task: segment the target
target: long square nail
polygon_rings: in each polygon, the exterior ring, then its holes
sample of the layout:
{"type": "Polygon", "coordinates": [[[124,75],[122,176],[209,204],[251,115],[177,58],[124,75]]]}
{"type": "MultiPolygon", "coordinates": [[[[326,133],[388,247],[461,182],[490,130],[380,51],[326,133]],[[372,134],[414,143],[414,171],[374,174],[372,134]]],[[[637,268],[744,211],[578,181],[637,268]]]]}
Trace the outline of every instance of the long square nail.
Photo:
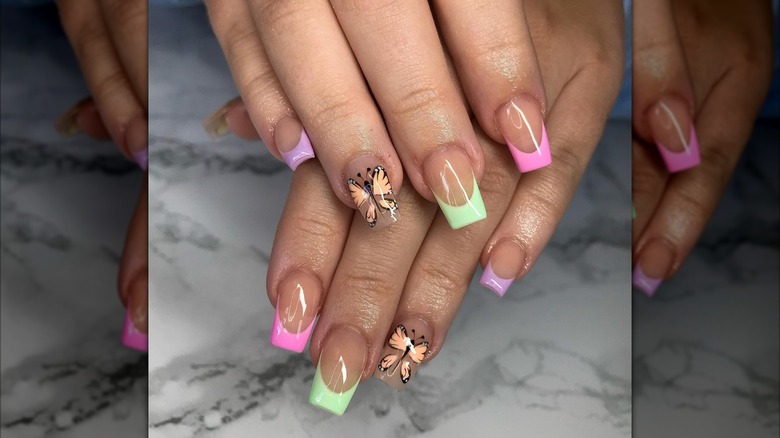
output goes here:
{"type": "Polygon", "coordinates": [[[363,338],[354,331],[341,329],[332,331],[324,342],[311,387],[309,398],[309,404],[337,415],[343,415],[352,398],[361,378],[365,361],[367,345],[363,338]]]}
{"type": "Polygon", "coordinates": [[[648,115],[648,124],[657,148],[664,161],[668,171],[672,173],[678,172],[698,166],[700,162],[699,146],[693,121],[688,104],[681,98],[677,96],[666,96],[650,108],[648,115]]]}
{"type": "Polygon", "coordinates": [[[464,152],[458,149],[448,149],[433,154],[425,160],[423,167],[426,182],[431,189],[439,206],[452,229],[458,229],[488,218],[485,207],[470,161],[464,152]]]}
{"type": "Polygon", "coordinates": [[[299,353],[303,351],[313,327],[320,304],[322,293],[320,284],[317,278],[310,274],[301,272],[294,272],[281,281],[277,287],[278,294],[273,326],[270,339],[272,346],[299,353]]]}
{"type": "Polygon", "coordinates": [[[533,99],[526,97],[517,97],[498,110],[496,114],[496,123],[505,140],[518,169],[523,173],[535,170],[551,164],[551,156],[548,138],[539,105],[533,99]]]}

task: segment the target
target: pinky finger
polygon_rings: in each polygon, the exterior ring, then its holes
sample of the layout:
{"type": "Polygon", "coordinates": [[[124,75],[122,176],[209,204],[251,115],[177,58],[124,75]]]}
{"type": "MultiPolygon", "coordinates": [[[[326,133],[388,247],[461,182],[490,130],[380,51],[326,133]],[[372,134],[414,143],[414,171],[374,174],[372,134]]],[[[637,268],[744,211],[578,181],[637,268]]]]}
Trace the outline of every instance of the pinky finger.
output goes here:
{"type": "Polygon", "coordinates": [[[70,137],[82,132],[93,139],[100,140],[107,140],[111,139],[110,134],[103,123],[96,105],[92,97],[87,97],[79,102],[60,116],[55,123],[55,129],[64,137],[70,137]]]}

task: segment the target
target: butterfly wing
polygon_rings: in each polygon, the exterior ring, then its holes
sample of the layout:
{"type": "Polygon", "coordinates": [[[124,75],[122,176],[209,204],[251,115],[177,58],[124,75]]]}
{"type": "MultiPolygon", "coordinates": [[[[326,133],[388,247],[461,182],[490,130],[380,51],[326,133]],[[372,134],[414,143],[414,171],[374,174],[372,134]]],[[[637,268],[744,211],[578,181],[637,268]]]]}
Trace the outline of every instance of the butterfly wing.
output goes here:
{"type": "Polygon", "coordinates": [[[408,353],[409,357],[417,364],[421,363],[428,349],[429,342],[423,340],[422,342],[415,344],[414,348],[410,348],[410,350],[408,353]]]}
{"type": "Polygon", "coordinates": [[[350,178],[348,180],[348,184],[351,197],[357,208],[361,208],[370,197],[370,194],[365,190],[363,186],[356,181],[350,178]]]}
{"type": "Polygon", "coordinates": [[[399,324],[394,331],[390,338],[388,342],[391,347],[402,352],[406,351],[407,345],[407,340],[408,338],[406,330],[404,326],[399,324]]]}
{"type": "Polygon", "coordinates": [[[408,361],[404,361],[400,366],[400,376],[403,383],[406,384],[409,380],[411,376],[411,369],[410,362],[408,361]]]}
{"type": "Polygon", "coordinates": [[[400,353],[392,353],[387,355],[382,358],[377,368],[382,372],[387,370],[394,365],[400,356],[400,353]]]}
{"type": "Polygon", "coordinates": [[[395,211],[398,208],[391,185],[390,184],[388,175],[386,171],[383,167],[376,167],[373,173],[372,180],[372,194],[379,207],[385,210],[395,211]]]}

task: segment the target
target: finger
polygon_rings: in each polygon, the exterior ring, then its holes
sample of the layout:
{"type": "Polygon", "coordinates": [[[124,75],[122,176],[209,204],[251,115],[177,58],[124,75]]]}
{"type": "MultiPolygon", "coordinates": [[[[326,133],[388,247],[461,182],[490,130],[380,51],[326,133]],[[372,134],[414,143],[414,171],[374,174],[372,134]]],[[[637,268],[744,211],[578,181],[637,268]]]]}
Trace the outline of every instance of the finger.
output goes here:
{"type": "MultiPolygon", "coordinates": [[[[283,88],[299,115],[311,138],[319,159],[328,175],[333,190],[346,205],[359,209],[370,226],[383,225],[383,221],[376,222],[368,214],[370,187],[391,194],[399,189],[403,178],[401,164],[391,142],[383,120],[363,79],[362,74],[329,4],[325,2],[282,2],[271,0],[254,0],[252,10],[256,25],[260,32],[264,47],[283,88]],[[373,184],[377,168],[381,168],[386,180],[373,184]]],[[[394,214],[376,216],[390,222],[396,219],[395,206],[383,203],[382,209],[394,214]]]]}
{"type": "Polygon", "coordinates": [[[144,177],[144,183],[135,208],[126,237],[118,278],[118,282],[120,299],[127,308],[122,340],[124,344],[130,348],[144,351],[148,349],[147,327],[148,275],[148,192],[147,179],[144,177]]]}
{"type": "Polygon", "coordinates": [[[147,161],[147,150],[148,140],[146,111],[136,96],[115,51],[105,24],[102,19],[100,7],[96,2],[84,2],[77,0],[58,0],[60,15],[65,32],[72,45],[87,84],[106,128],[122,153],[145,169],[147,161]]]}
{"type": "Polygon", "coordinates": [[[421,195],[431,201],[436,200],[454,229],[485,219],[485,212],[477,182],[482,176],[484,160],[465,107],[449,75],[447,64],[428,3],[415,0],[356,2],[348,0],[330,0],[335,12],[381,110],[410,181],[421,195]]]}
{"type": "Polygon", "coordinates": [[[490,163],[481,182],[488,219],[468,227],[468,232],[456,232],[451,230],[442,214],[438,214],[426,236],[408,276],[390,331],[383,348],[373,367],[374,376],[394,388],[401,390],[407,386],[421,364],[430,360],[440,351],[449,328],[461,304],[479,260],[480,251],[503,214],[512,196],[512,189],[517,185],[519,174],[513,164],[508,150],[491,141],[483,131],[477,129],[477,135],[485,153],[485,160],[490,163]],[[407,336],[414,347],[408,354],[399,356],[397,348],[399,335],[407,336]]]}
{"type": "MultiPolygon", "coordinates": [[[[315,156],[307,133],[300,122],[272,67],[269,62],[256,29],[246,0],[206,1],[212,26],[221,46],[248,113],[256,130],[272,154],[279,159],[284,160],[293,171],[303,162],[315,156]]],[[[218,130],[227,125],[227,108],[223,107],[208,118],[204,124],[218,130]]],[[[231,117],[238,117],[235,112],[231,117]]]]}
{"type": "Polygon", "coordinates": [[[552,161],[544,121],[546,98],[535,50],[527,24],[522,1],[513,0],[500,0],[488,2],[467,1],[453,2],[439,0],[434,2],[442,31],[454,60],[469,101],[482,128],[494,141],[507,144],[520,172],[528,172],[548,165],[552,161]]]}
{"type": "Polygon", "coordinates": [[[610,109],[617,95],[620,73],[620,69],[607,66],[584,68],[565,85],[549,113],[550,141],[555,165],[524,175],[507,210],[482,253],[483,272],[480,283],[500,296],[504,295],[511,284],[529,272],[549,240],[561,219],[576,189],[577,185],[600,138],[610,109]],[[582,110],[582,101],[590,103],[587,111],[582,110]]]}
{"type": "Polygon", "coordinates": [[[406,275],[424,238],[435,213],[434,205],[425,200],[408,187],[397,195],[409,208],[404,221],[380,230],[370,230],[357,220],[353,222],[341,260],[335,274],[318,323],[312,338],[310,351],[312,359],[317,366],[309,398],[311,404],[339,415],[344,412],[359,382],[373,372],[373,365],[381,347],[403,289],[406,275]]]}
{"type": "Polygon", "coordinates": [[[300,167],[294,174],[287,202],[278,226],[270,259],[267,277],[267,291],[269,299],[276,309],[271,338],[272,345],[291,351],[302,352],[309,337],[317,315],[329,288],[346,240],[353,211],[342,204],[328,188],[327,177],[319,164],[314,161],[300,167]]]}
{"type": "Polygon", "coordinates": [[[701,165],[683,174],[675,175],[669,181],[662,198],[649,223],[634,247],[634,259],[633,284],[649,296],[653,295],[663,280],[667,279],[677,271],[695,245],[719,202],[736,164],[748,139],[768,85],[768,81],[763,73],[745,65],[736,67],[728,72],[708,96],[705,104],[700,110],[696,122],[700,129],[702,142],[701,165]],[[743,84],[756,84],[758,92],[745,94],[743,84]]]}
{"type": "Polygon", "coordinates": [[[677,172],[697,166],[700,161],[699,145],[694,124],[695,101],[684,53],[677,31],[670,1],[637,1],[633,6],[633,46],[632,79],[633,125],[635,134],[646,143],[655,144],[669,172],[677,172]]]}
{"type": "Polygon", "coordinates": [[[203,124],[203,128],[212,139],[217,140],[231,133],[244,140],[256,140],[260,139],[260,135],[255,128],[243,102],[240,97],[236,97],[225,104],[204,120],[203,124]]]}
{"type": "Polygon", "coordinates": [[[632,244],[636,243],[650,220],[662,197],[670,176],[660,156],[635,137],[632,142],[632,166],[631,179],[632,202],[635,209],[635,215],[632,225],[632,244]]]}
{"type": "Polygon", "coordinates": [[[129,80],[133,87],[136,96],[144,108],[148,108],[148,43],[148,0],[100,0],[102,13],[120,61],[129,80]]]}
{"type": "Polygon", "coordinates": [[[101,119],[94,101],[90,96],[79,102],[60,116],[55,123],[55,128],[62,137],[71,137],[81,132],[94,139],[101,140],[107,140],[111,138],[101,119]]]}

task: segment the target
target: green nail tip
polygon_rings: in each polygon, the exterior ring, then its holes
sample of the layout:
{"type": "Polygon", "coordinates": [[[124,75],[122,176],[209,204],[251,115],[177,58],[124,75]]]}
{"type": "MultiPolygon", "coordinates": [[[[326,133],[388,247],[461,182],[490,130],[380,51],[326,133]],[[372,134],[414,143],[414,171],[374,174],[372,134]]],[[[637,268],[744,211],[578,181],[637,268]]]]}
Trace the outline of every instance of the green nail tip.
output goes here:
{"type": "Polygon", "coordinates": [[[474,177],[473,186],[473,191],[471,199],[466,204],[459,206],[452,206],[441,200],[438,196],[434,195],[451,228],[456,230],[487,218],[486,210],[484,204],[476,179],[474,177]]]}
{"type": "Polygon", "coordinates": [[[632,206],[632,220],[636,219],[636,212],[633,205],[632,206]]]}
{"type": "Polygon", "coordinates": [[[312,384],[309,399],[309,403],[314,406],[340,416],[343,414],[349,404],[358,384],[357,382],[348,390],[342,393],[336,393],[329,389],[322,378],[319,365],[318,364],[312,384]]]}

